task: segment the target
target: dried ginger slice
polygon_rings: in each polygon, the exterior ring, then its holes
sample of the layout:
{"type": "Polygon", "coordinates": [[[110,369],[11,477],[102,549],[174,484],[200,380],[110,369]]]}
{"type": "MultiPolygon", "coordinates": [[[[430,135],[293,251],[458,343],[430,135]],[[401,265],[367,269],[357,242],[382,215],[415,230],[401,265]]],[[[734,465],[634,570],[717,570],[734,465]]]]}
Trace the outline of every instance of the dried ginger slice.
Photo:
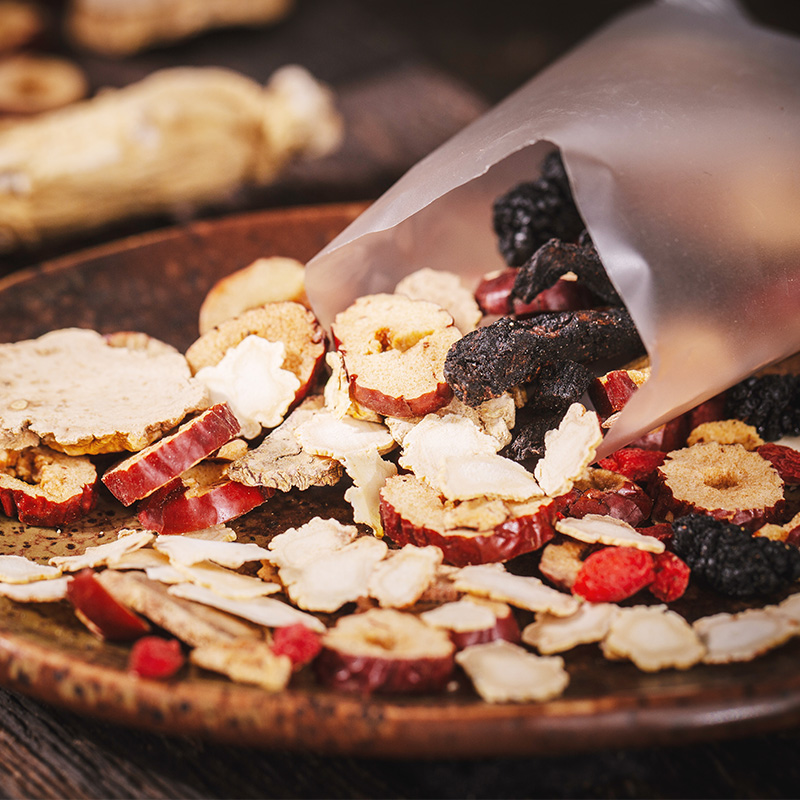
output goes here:
{"type": "Polygon", "coordinates": [[[173,348],[134,348],[113,346],[96,331],[71,328],[51,332],[36,339],[0,345],[0,373],[3,377],[0,393],[0,448],[18,450],[41,443],[70,455],[78,455],[141,450],[179,423],[186,415],[207,406],[206,389],[191,377],[185,358],[173,348]]]}
{"type": "Polygon", "coordinates": [[[774,648],[778,647],[800,632],[800,623],[794,621],[787,615],[777,612],[772,608],[752,608],[735,614],[721,613],[701,618],[693,622],[693,627],[708,649],[703,659],[705,663],[721,664],[751,660],[774,648]]]}
{"type": "Polygon", "coordinates": [[[687,669],[701,661],[705,655],[706,649],[697,633],[683,617],[663,606],[638,606],[627,608],[621,608],[617,616],[612,620],[608,633],[601,643],[601,648],[605,657],[611,659],[630,659],[641,671],[654,672],[669,668],[687,669]]]}
{"type": "Polygon", "coordinates": [[[581,518],[567,518],[557,521],[556,526],[558,531],[579,541],[589,544],[603,544],[613,546],[626,546],[653,553],[660,553],[665,551],[665,544],[655,537],[639,533],[630,525],[622,520],[605,515],[588,514],[581,518]]]}
{"type": "Polygon", "coordinates": [[[619,606],[611,603],[594,603],[584,602],[574,614],[566,617],[559,617],[546,613],[537,614],[535,621],[524,628],[520,637],[524,643],[536,648],[541,654],[551,654],[567,651],[579,645],[601,641],[607,634],[613,620],[619,612],[619,606]]]}
{"type": "Polygon", "coordinates": [[[526,702],[543,702],[561,695],[569,683],[569,675],[565,669],[563,659],[556,656],[537,656],[514,644],[501,640],[496,640],[488,643],[470,646],[456,654],[456,662],[465,670],[478,693],[484,701],[491,703],[526,702]]]}

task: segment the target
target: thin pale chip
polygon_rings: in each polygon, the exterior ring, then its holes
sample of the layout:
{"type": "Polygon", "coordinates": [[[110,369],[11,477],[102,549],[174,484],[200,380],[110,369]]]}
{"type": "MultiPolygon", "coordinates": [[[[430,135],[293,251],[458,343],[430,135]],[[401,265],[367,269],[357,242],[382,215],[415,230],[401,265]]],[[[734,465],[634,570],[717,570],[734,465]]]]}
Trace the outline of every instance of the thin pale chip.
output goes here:
{"type": "Polygon", "coordinates": [[[0,582],[0,594],[16,602],[55,602],[66,598],[67,586],[70,580],[66,575],[52,579],[38,580],[22,584],[0,582]]]}
{"type": "Polygon", "coordinates": [[[625,547],[633,547],[637,549],[653,553],[662,553],[665,549],[664,543],[655,537],[639,533],[630,525],[622,520],[610,516],[594,514],[588,514],[581,518],[565,518],[557,521],[556,526],[558,531],[572,538],[586,543],[625,547]]]}
{"type": "Polygon", "coordinates": [[[273,537],[268,544],[270,555],[267,560],[285,569],[301,569],[306,563],[323,554],[336,551],[353,541],[358,535],[358,529],[353,525],[345,525],[334,519],[324,519],[320,517],[314,517],[307,523],[297,528],[289,528],[284,532],[273,537]]]}
{"type": "Polygon", "coordinates": [[[538,614],[535,620],[523,629],[521,636],[523,642],[535,648],[542,654],[553,654],[567,651],[581,644],[599,642],[605,637],[613,620],[619,611],[619,607],[611,603],[591,603],[587,602],[582,604],[576,613],[567,617],[557,617],[549,613],[538,614]]]}
{"type": "Polygon", "coordinates": [[[167,562],[166,564],[157,565],[146,567],[144,571],[148,579],[167,585],[173,585],[187,582],[187,576],[167,562]]]}
{"type": "Polygon", "coordinates": [[[269,597],[257,597],[242,602],[223,597],[205,587],[184,583],[169,588],[169,594],[206,605],[269,628],[277,628],[299,623],[313,631],[324,632],[327,628],[317,617],[299,610],[283,601],[269,597]]]}
{"type": "Polygon", "coordinates": [[[132,552],[149,544],[156,537],[152,531],[127,531],[118,538],[100,545],[88,547],[83,554],[73,556],[57,557],[52,557],[48,563],[67,572],[75,572],[87,568],[94,568],[106,565],[118,559],[126,553],[132,552]]]}
{"type": "Polygon", "coordinates": [[[460,591],[485,597],[536,612],[548,612],[557,616],[569,616],[577,611],[581,601],[575,597],[548,586],[538,578],[513,574],[509,572],[500,564],[484,564],[462,567],[454,578],[455,588],[460,591]]]}
{"type": "Polygon", "coordinates": [[[622,608],[612,622],[608,633],[601,643],[603,654],[610,659],[630,659],[641,671],[654,672],[669,668],[686,669],[700,662],[704,657],[706,649],[697,633],[683,617],[662,605],[649,607],[643,606],[622,608]]]}
{"type": "Polygon", "coordinates": [[[569,675],[564,667],[564,660],[557,656],[538,656],[514,644],[499,639],[489,643],[470,646],[455,654],[456,661],[465,670],[482,700],[491,703],[526,702],[543,702],[561,695],[569,683],[569,675]]]}
{"type": "Polygon", "coordinates": [[[218,524],[203,529],[197,530],[185,535],[188,538],[215,541],[234,542],[237,538],[237,534],[233,529],[224,524],[218,524]]]}
{"type": "Polygon", "coordinates": [[[184,575],[186,581],[205,587],[223,596],[233,599],[246,599],[271,594],[282,589],[278,584],[266,582],[257,577],[242,574],[208,562],[202,562],[194,565],[173,564],[174,568],[184,575]]]}
{"type": "Polygon", "coordinates": [[[443,554],[440,548],[432,546],[419,547],[414,545],[405,545],[400,550],[390,551],[388,556],[375,567],[369,579],[368,588],[370,596],[377,600],[381,607],[404,608],[411,606],[419,599],[435,578],[439,566],[442,562],[443,554]]]}
{"type": "Polygon", "coordinates": [[[57,567],[43,565],[22,556],[12,555],[0,556],[0,581],[11,584],[26,584],[36,581],[52,579],[60,577],[62,570],[57,567]]]}
{"type": "Polygon", "coordinates": [[[113,569],[124,570],[145,570],[169,565],[169,560],[167,556],[154,550],[149,547],[143,547],[137,550],[124,553],[118,558],[107,562],[106,566],[113,569]]]}
{"type": "Polygon", "coordinates": [[[751,660],[783,644],[798,633],[800,626],[785,615],[780,614],[769,608],[752,608],[735,614],[721,613],[701,618],[694,622],[693,627],[706,646],[707,652],[703,660],[707,663],[721,664],[751,660]]]}
{"type": "Polygon", "coordinates": [[[270,692],[281,691],[287,686],[292,674],[292,663],[288,656],[274,654],[266,642],[246,639],[230,642],[222,642],[198,646],[190,652],[190,661],[194,664],[208,670],[225,674],[235,682],[255,685],[270,692]]]}
{"type": "Polygon", "coordinates": [[[159,535],[153,545],[155,550],[168,556],[170,563],[190,566],[204,561],[208,561],[227,568],[236,569],[251,561],[257,561],[269,557],[269,551],[253,543],[219,541],[176,535],[159,535]]]}

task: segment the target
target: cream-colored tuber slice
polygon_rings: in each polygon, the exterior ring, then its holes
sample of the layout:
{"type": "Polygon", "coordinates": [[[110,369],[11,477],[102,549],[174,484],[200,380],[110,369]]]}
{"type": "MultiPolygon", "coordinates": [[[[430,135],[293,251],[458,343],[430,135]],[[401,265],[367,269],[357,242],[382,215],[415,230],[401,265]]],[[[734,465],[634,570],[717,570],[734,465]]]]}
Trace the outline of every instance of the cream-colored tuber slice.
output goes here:
{"type": "Polygon", "coordinates": [[[111,346],[99,333],[89,330],[73,328],[50,332],[36,339],[0,346],[0,374],[4,375],[0,389],[0,448],[16,449],[43,444],[71,455],[141,450],[184,419],[187,414],[204,408],[209,404],[205,387],[192,378],[184,357],[174,350],[165,348],[143,349],[111,346]]]}
{"type": "Polygon", "coordinates": [[[201,336],[224,321],[235,317],[246,311],[268,303],[288,301],[306,304],[304,281],[305,274],[303,264],[295,259],[278,256],[258,258],[250,264],[218,280],[207,293],[200,307],[198,326],[201,336]]]}
{"type": "Polygon", "coordinates": [[[173,560],[169,565],[183,576],[184,581],[204,587],[224,597],[236,600],[244,600],[261,597],[280,591],[280,584],[264,581],[257,577],[244,574],[207,561],[203,562],[188,564],[173,560]]]}
{"type": "Polygon", "coordinates": [[[204,561],[210,561],[220,566],[235,569],[251,561],[257,561],[269,556],[269,551],[256,544],[232,541],[216,541],[180,535],[161,535],[156,538],[153,544],[155,550],[166,555],[172,564],[194,565],[204,561]]]}
{"type": "Polygon", "coordinates": [[[682,616],[664,606],[622,608],[612,621],[608,633],[601,643],[602,654],[611,659],[630,659],[641,671],[654,672],[670,668],[687,669],[701,661],[707,651],[699,636],[682,616]]]}
{"type": "Polygon", "coordinates": [[[368,586],[369,595],[379,602],[380,607],[395,608],[406,608],[416,603],[435,578],[438,568],[442,562],[442,551],[432,546],[419,547],[412,545],[405,545],[400,550],[390,551],[384,560],[377,564],[369,579],[368,586]]]}
{"type": "Polygon", "coordinates": [[[571,489],[574,481],[581,477],[588,466],[594,461],[596,450],[602,441],[603,436],[598,417],[577,402],[570,406],[558,427],[545,433],[545,453],[536,466],[534,474],[543,492],[552,497],[562,495],[571,489]]]}
{"type": "Polygon", "coordinates": [[[2,555],[0,559],[0,581],[9,584],[26,584],[38,581],[59,578],[62,573],[61,567],[42,565],[26,557],[15,555],[2,555]]]}
{"type": "Polygon", "coordinates": [[[83,553],[72,556],[62,556],[50,558],[49,563],[65,572],[76,572],[83,569],[103,566],[118,559],[125,554],[139,549],[151,543],[155,539],[155,534],[147,529],[138,531],[120,531],[117,538],[103,544],[87,547],[83,553]]]}
{"type": "Polygon", "coordinates": [[[694,630],[699,635],[707,650],[703,658],[704,663],[721,664],[751,660],[781,645],[800,633],[800,624],[771,607],[764,608],[752,608],[735,614],[721,613],[701,618],[692,623],[694,630]]]}
{"type": "Polygon", "coordinates": [[[450,500],[465,500],[480,497],[489,497],[517,501],[522,501],[543,495],[534,477],[518,463],[497,454],[498,441],[482,431],[469,418],[456,415],[439,416],[432,414],[427,416],[405,435],[400,465],[411,471],[450,500]]]}
{"type": "Polygon", "coordinates": [[[299,610],[285,602],[275,598],[262,596],[241,600],[227,598],[208,588],[190,583],[183,583],[169,587],[168,593],[172,596],[203,604],[264,627],[274,628],[297,624],[301,624],[312,631],[325,632],[325,626],[317,617],[299,610]]]}
{"type": "Polygon", "coordinates": [[[524,702],[543,702],[561,695],[569,683],[569,675],[564,667],[563,659],[556,656],[538,656],[517,645],[501,640],[470,646],[456,654],[456,661],[466,672],[478,693],[484,701],[491,703],[524,702]]]}
{"type": "Polygon", "coordinates": [[[590,544],[595,543],[616,546],[631,547],[653,553],[660,553],[665,551],[665,544],[656,537],[638,533],[632,526],[622,520],[609,516],[593,514],[588,514],[581,518],[565,518],[556,522],[556,527],[558,531],[578,541],[590,544]]]}
{"type": "Polygon", "coordinates": [[[289,682],[292,672],[292,662],[288,656],[275,654],[266,641],[240,640],[217,642],[197,646],[191,651],[189,656],[191,663],[208,670],[224,674],[235,682],[255,685],[269,692],[277,692],[285,689],[289,682]]]}
{"type": "Polygon", "coordinates": [[[270,552],[269,561],[282,569],[290,571],[300,571],[315,558],[337,551],[356,539],[359,530],[353,525],[345,525],[334,519],[314,518],[298,528],[290,528],[272,538],[268,544],[270,552]]]}
{"type": "Polygon", "coordinates": [[[89,86],[85,73],[76,63],[61,57],[24,53],[3,58],[0,62],[0,115],[34,115],[60,108],[83,99],[88,94],[89,86]]]}
{"type": "Polygon", "coordinates": [[[582,604],[574,614],[566,617],[559,617],[546,613],[537,614],[535,621],[524,628],[521,635],[523,642],[535,648],[542,654],[550,654],[564,652],[582,644],[600,642],[606,635],[612,622],[619,610],[617,605],[609,603],[586,603],[582,604]]]}
{"type": "Polygon", "coordinates": [[[573,596],[547,586],[539,578],[519,575],[508,572],[501,564],[483,564],[464,567],[455,575],[454,584],[457,590],[511,604],[516,607],[538,612],[547,612],[555,616],[569,616],[578,610],[581,601],[573,596]]]}
{"type": "Polygon", "coordinates": [[[51,579],[37,580],[22,584],[5,582],[0,582],[0,596],[6,597],[16,602],[28,603],[33,602],[57,602],[67,598],[67,589],[70,579],[67,575],[51,579]]]}
{"type": "Polygon", "coordinates": [[[451,345],[461,337],[450,315],[436,304],[410,299],[402,295],[378,294],[361,297],[335,317],[332,328],[335,342],[343,357],[350,385],[351,398],[359,405],[383,415],[406,417],[420,416],[442,407],[450,401],[452,393],[443,376],[444,359],[451,345]]]}
{"type": "Polygon", "coordinates": [[[402,279],[395,287],[395,293],[402,294],[414,300],[422,300],[434,303],[445,309],[453,318],[455,325],[463,335],[478,327],[483,315],[473,293],[463,284],[460,276],[453,272],[423,268],[402,279]]]}
{"type": "Polygon", "coordinates": [[[261,486],[287,492],[293,487],[304,490],[312,486],[324,486],[337,484],[342,475],[342,468],[338,461],[332,458],[313,455],[302,448],[295,434],[299,426],[322,407],[322,397],[312,396],[305,399],[284,421],[281,425],[271,431],[259,446],[230,464],[226,473],[231,479],[249,486],[261,486]]]}

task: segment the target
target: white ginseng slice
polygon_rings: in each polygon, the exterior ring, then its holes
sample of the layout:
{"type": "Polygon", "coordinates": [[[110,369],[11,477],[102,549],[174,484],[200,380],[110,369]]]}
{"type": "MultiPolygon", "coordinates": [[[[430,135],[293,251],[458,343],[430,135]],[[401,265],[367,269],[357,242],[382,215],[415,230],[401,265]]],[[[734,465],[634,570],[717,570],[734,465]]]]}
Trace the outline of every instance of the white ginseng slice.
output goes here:
{"type": "Polygon", "coordinates": [[[642,671],[653,672],[668,668],[687,669],[703,659],[706,649],[697,633],[683,617],[663,606],[622,608],[612,622],[608,633],[600,645],[606,658],[615,659],[628,658],[642,671]]]}
{"type": "Polygon", "coordinates": [[[381,607],[390,608],[403,608],[413,605],[432,583],[442,562],[442,550],[433,546],[420,547],[408,544],[396,551],[390,552],[388,556],[375,567],[369,580],[368,589],[370,596],[376,599],[381,607]]]}
{"type": "Polygon", "coordinates": [[[467,593],[487,597],[493,600],[505,602],[517,607],[539,612],[548,612],[557,616],[568,616],[578,611],[581,601],[575,597],[548,586],[536,577],[520,576],[507,572],[501,564],[469,565],[460,569],[453,580],[456,589],[467,593]]]}
{"type": "Polygon", "coordinates": [[[132,531],[127,530],[120,531],[117,539],[100,545],[87,547],[83,554],[79,554],[74,556],[54,557],[50,559],[49,563],[65,572],[75,572],[87,568],[93,568],[106,565],[118,559],[127,553],[135,551],[149,544],[155,537],[154,532],[148,530],[132,531]]]}
{"type": "Polygon", "coordinates": [[[223,596],[233,599],[245,599],[267,595],[278,591],[282,588],[276,583],[264,581],[259,578],[242,574],[208,562],[189,565],[179,563],[171,565],[184,576],[184,580],[207,588],[223,596]]]}
{"type": "Polygon", "coordinates": [[[60,578],[62,570],[58,567],[42,565],[26,557],[13,555],[0,556],[0,581],[11,584],[26,584],[36,581],[60,578]]]}
{"type": "Polygon", "coordinates": [[[213,541],[178,535],[162,535],[157,537],[153,545],[155,550],[167,555],[171,563],[190,566],[205,561],[209,561],[220,566],[235,569],[248,562],[268,558],[270,554],[268,550],[253,543],[213,541]]]}
{"type": "Polygon", "coordinates": [[[310,454],[332,458],[344,463],[347,458],[360,451],[377,449],[381,453],[385,453],[394,448],[395,442],[390,432],[383,424],[355,418],[349,416],[339,417],[325,408],[313,412],[295,429],[295,435],[303,450],[310,454]]]}
{"type": "Polygon", "coordinates": [[[736,614],[720,613],[695,620],[693,627],[706,646],[707,652],[703,659],[705,663],[721,664],[751,660],[774,648],[779,646],[798,633],[800,626],[787,617],[767,608],[753,608],[736,614]]]}
{"type": "Polygon", "coordinates": [[[552,497],[561,495],[570,490],[574,481],[580,477],[588,466],[594,461],[596,450],[602,441],[602,432],[597,415],[589,411],[578,403],[572,403],[557,428],[549,431],[545,435],[545,453],[536,466],[534,474],[543,492],[552,497]]]}
{"type": "Polygon", "coordinates": [[[569,683],[569,675],[565,669],[563,659],[556,656],[537,656],[514,644],[499,639],[489,643],[469,646],[456,654],[456,661],[465,670],[479,695],[487,702],[493,703],[546,701],[561,695],[569,683]]]}
{"type": "Polygon", "coordinates": [[[172,587],[168,590],[171,595],[203,604],[217,609],[265,627],[274,628],[282,627],[298,623],[313,631],[324,632],[327,628],[317,617],[301,611],[286,603],[272,597],[257,597],[243,601],[226,598],[207,588],[193,584],[184,583],[172,587]]]}
{"type": "Polygon", "coordinates": [[[800,593],[795,593],[787,597],[777,605],[772,607],[775,612],[784,616],[796,623],[800,623],[800,593]]]}
{"type": "Polygon", "coordinates": [[[565,617],[559,617],[546,613],[538,614],[535,621],[524,628],[521,637],[524,643],[536,648],[541,654],[553,654],[567,651],[579,645],[601,641],[606,635],[613,620],[619,611],[619,607],[610,603],[592,603],[586,602],[572,615],[565,617]]]}
{"type": "Polygon", "coordinates": [[[292,674],[292,662],[287,656],[274,654],[267,642],[243,639],[227,642],[223,641],[200,645],[190,652],[190,661],[200,667],[227,675],[234,682],[252,684],[271,692],[282,691],[287,686],[292,674]]]}
{"type": "Polygon", "coordinates": [[[24,584],[0,582],[0,595],[8,598],[16,602],[55,602],[66,598],[67,588],[70,578],[66,576],[32,581],[24,584]]]}
{"type": "Polygon", "coordinates": [[[288,570],[294,569],[299,570],[315,559],[343,548],[358,537],[358,529],[353,525],[344,525],[337,520],[314,517],[307,523],[297,528],[290,528],[272,538],[268,544],[270,554],[267,560],[281,568],[288,570]]]}
{"type": "Polygon", "coordinates": [[[604,515],[588,514],[581,518],[565,518],[555,523],[558,531],[574,539],[591,544],[595,543],[616,546],[627,546],[653,553],[662,553],[665,549],[664,543],[655,537],[639,533],[630,525],[622,520],[604,515]]]}

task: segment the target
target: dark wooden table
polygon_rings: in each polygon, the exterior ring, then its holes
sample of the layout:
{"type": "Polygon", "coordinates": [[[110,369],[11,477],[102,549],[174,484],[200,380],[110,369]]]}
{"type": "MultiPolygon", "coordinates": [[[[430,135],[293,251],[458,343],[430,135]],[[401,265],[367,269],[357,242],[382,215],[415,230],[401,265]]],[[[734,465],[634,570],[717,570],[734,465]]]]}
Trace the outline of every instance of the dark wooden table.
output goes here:
{"type": "MultiPolygon", "coordinates": [[[[633,4],[624,0],[563,0],[559,3],[504,3],[409,0],[394,4],[352,0],[299,0],[295,14],[273,30],[216,32],[179,45],[118,61],[80,55],[94,87],[127,84],[158,68],[178,64],[223,64],[264,80],[284,62],[301,63],[336,89],[349,134],[342,151],[315,165],[300,165],[289,170],[275,186],[237,198],[236,203],[203,212],[206,217],[252,209],[376,197],[422,156],[615,14],[633,4]]],[[[800,730],[793,729],[671,748],[602,749],[578,755],[533,758],[411,761],[402,758],[377,760],[242,748],[187,738],[161,736],[120,727],[47,706],[14,692],[0,690],[0,796],[12,798],[217,798],[538,797],[661,798],[684,797],[795,797],[800,795],[800,730]]],[[[174,220],[158,219],[118,225],[108,230],[6,258],[0,265],[0,274],[131,233],[171,224],[174,220]]],[[[800,6],[790,0],[751,0],[745,5],[759,21],[800,33],[800,6]]]]}

